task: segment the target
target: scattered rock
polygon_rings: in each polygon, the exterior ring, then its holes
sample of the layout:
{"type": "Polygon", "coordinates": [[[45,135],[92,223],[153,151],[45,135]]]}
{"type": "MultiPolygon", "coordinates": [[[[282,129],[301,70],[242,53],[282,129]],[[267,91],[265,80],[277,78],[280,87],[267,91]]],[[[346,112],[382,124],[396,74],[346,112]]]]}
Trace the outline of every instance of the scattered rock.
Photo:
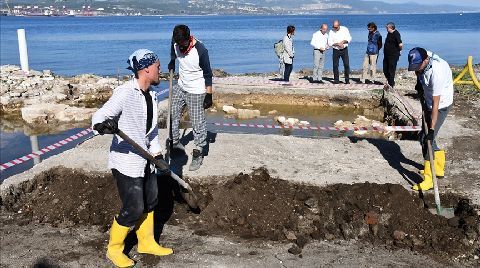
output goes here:
{"type": "Polygon", "coordinates": [[[223,111],[228,114],[235,114],[237,113],[237,109],[232,106],[226,105],[225,104],[222,108],[223,111]]]}
{"type": "Polygon", "coordinates": [[[241,109],[237,109],[237,117],[240,119],[249,119],[256,118],[260,116],[260,112],[259,110],[241,109]]]}
{"type": "Polygon", "coordinates": [[[289,240],[293,241],[297,239],[297,237],[292,231],[289,231],[285,232],[285,237],[289,240]]]}
{"type": "Polygon", "coordinates": [[[224,77],[228,76],[228,73],[222,69],[213,69],[212,72],[213,72],[213,76],[216,77],[224,77]]]}
{"type": "Polygon", "coordinates": [[[377,225],[379,221],[379,215],[377,213],[370,211],[372,212],[368,212],[365,216],[365,222],[369,225],[377,225]]]}
{"type": "Polygon", "coordinates": [[[293,244],[292,247],[291,246],[288,250],[288,252],[294,255],[299,255],[302,251],[302,249],[298,246],[295,244],[293,244]]]}
{"type": "Polygon", "coordinates": [[[395,232],[394,230],[393,237],[394,239],[399,241],[403,240],[406,236],[406,234],[402,231],[396,230],[395,232]]]}

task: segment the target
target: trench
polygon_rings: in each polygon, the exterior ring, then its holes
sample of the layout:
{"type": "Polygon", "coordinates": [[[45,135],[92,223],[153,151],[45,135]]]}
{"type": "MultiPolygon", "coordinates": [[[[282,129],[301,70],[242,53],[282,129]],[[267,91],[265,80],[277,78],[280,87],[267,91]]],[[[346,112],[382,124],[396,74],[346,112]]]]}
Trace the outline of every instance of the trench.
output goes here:
{"type": "MultiPolygon", "coordinates": [[[[200,210],[193,213],[177,194],[176,184],[168,177],[158,177],[160,201],[155,211],[156,234],[158,238],[164,224],[183,226],[199,236],[210,235],[241,241],[274,241],[291,244],[290,254],[300,255],[304,246],[314,240],[351,240],[392,249],[407,249],[449,263],[461,256],[468,258],[480,253],[480,220],[477,207],[470,204],[468,198],[454,194],[441,194],[443,205],[455,208],[455,218],[449,219],[431,214],[426,208],[433,207],[433,197],[429,195],[422,198],[399,185],[363,183],[350,185],[336,184],[323,187],[294,183],[272,177],[267,170],[261,168],[246,174],[241,173],[231,177],[213,178],[200,184],[192,183],[193,188],[199,199],[200,210]]],[[[41,173],[31,180],[10,188],[0,201],[2,211],[13,215],[11,219],[16,224],[47,223],[64,228],[87,225],[98,225],[107,231],[111,222],[111,216],[117,214],[121,205],[112,175],[58,167],[41,173]]]]}
{"type": "MultiPolygon", "coordinates": [[[[307,122],[314,127],[333,127],[338,120],[344,121],[340,126],[371,126],[373,122],[392,125],[407,125],[407,121],[396,113],[393,104],[375,94],[368,98],[361,99],[343,96],[331,97],[290,95],[242,94],[219,94],[215,97],[216,111],[207,110],[207,129],[212,132],[219,133],[236,133],[266,135],[280,135],[307,138],[332,138],[348,136],[356,136],[364,138],[395,139],[417,139],[417,132],[406,132],[391,134],[372,131],[360,133],[354,131],[310,130],[289,129],[288,124],[283,128],[265,128],[218,126],[213,123],[234,123],[276,126],[283,125],[277,121],[279,117],[307,122]],[[231,104],[236,108],[248,110],[259,110],[259,115],[252,118],[241,118],[237,115],[227,114],[222,111],[223,104],[231,104]],[[357,122],[360,116],[364,116],[368,121],[357,122]]],[[[32,126],[24,123],[19,113],[1,115],[0,132],[5,141],[1,143],[2,154],[0,161],[2,163],[24,156],[32,151],[31,139],[38,137],[39,149],[54,143],[78,132],[90,126],[90,122],[80,122],[72,124],[49,125],[49,124],[32,126]]],[[[0,182],[13,175],[24,171],[32,167],[32,162],[12,167],[0,174],[0,182]]],[[[66,150],[74,147],[81,139],[68,145],[60,148],[40,157],[42,160],[66,150]]],[[[161,112],[159,116],[159,128],[166,128],[166,112],[161,112]]],[[[181,128],[191,127],[188,116],[184,116],[181,128]]],[[[167,95],[163,93],[162,98],[167,95]]]]}

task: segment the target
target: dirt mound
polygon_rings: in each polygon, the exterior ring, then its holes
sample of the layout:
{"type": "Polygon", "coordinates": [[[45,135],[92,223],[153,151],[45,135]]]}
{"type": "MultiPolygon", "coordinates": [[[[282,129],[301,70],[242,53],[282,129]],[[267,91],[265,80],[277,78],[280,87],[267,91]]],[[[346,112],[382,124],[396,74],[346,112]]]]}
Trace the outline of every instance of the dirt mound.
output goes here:
{"type": "Polygon", "coordinates": [[[100,225],[106,227],[112,220],[113,215],[117,214],[121,206],[114,180],[111,174],[99,173],[86,173],[82,170],[69,169],[61,167],[57,167],[43,172],[32,180],[24,182],[18,187],[14,188],[10,188],[8,195],[4,196],[0,203],[1,206],[8,211],[16,212],[23,216],[19,221],[20,224],[27,224],[31,222],[38,223],[50,223],[54,226],[65,227],[84,224],[89,225],[100,225]]]}
{"type": "MultiPolygon", "coordinates": [[[[448,219],[429,213],[424,207],[431,206],[433,198],[429,196],[425,202],[399,185],[388,184],[380,185],[367,183],[351,185],[338,184],[321,188],[313,186],[295,184],[273,178],[263,169],[258,169],[249,174],[241,174],[229,179],[223,179],[220,183],[208,185],[194,185],[202,210],[199,214],[192,214],[185,205],[174,205],[171,181],[163,177],[159,178],[159,188],[161,203],[156,213],[162,221],[170,224],[187,226],[199,235],[213,234],[245,239],[256,239],[293,242],[294,246],[289,251],[294,254],[300,254],[302,247],[312,239],[326,240],[355,239],[392,248],[405,248],[439,257],[455,258],[461,255],[470,256],[480,253],[480,220],[477,212],[466,199],[453,195],[441,196],[445,206],[456,206],[456,218],[448,219]]],[[[101,225],[107,228],[114,214],[118,212],[120,204],[113,178],[110,174],[98,174],[63,168],[54,168],[12,190],[1,201],[2,208],[16,213],[23,222],[47,222],[56,225],[101,225]]]]}

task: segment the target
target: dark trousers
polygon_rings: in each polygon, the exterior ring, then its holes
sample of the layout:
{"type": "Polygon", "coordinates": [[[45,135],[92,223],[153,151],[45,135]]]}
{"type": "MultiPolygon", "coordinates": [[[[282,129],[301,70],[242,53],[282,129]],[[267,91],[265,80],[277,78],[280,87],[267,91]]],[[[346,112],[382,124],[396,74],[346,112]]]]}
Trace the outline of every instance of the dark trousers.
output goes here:
{"type": "Polygon", "coordinates": [[[399,57],[398,55],[390,56],[384,55],[383,64],[383,72],[390,86],[393,87],[395,86],[395,80],[394,82],[396,70],[398,59],[399,61],[399,57]]]}
{"type": "Polygon", "coordinates": [[[148,162],[145,171],[145,177],[130,177],[121,173],[115,169],[111,169],[117,185],[117,189],[122,203],[122,207],[118,216],[117,219],[118,224],[128,227],[134,226],[145,212],[146,213],[153,211],[158,202],[158,191],[156,173],[150,173],[150,166],[148,162]]]}
{"type": "Polygon", "coordinates": [[[284,80],[288,82],[289,80],[290,75],[293,69],[293,64],[289,64],[285,63],[284,80]]]}
{"type": "MultiPolygon", "coordinates": [[[[432,143],[432,149],[434,152],[440,150],[436,143],[435,138],[438,134],[438,133],[446,118],[450,110],[451,106],[445,108],[439,109],[436,123],[434,133],[434,139],[432,143]]],[[[420,142],[422,146],[422,152],[424,159],[425,160],[429,160],[428,151],[428,145],[426,140],[425,139],[426,134],[422,127],[422,130],[420,134],[420,142]]],[[[429,129],[431,126],[431,120],[432,110],[427,110],[429,111],[425,111],[425,118],[429,129]]],[[[431,157],[434,158],[434,156],[431,157]]]]}
{"type": "Polygon", "coordinates": [[[334,81],[337,82],[339,81],[339,59],[342,58],[342,60],[344,67],[345,82],[349,84],[349,74],[350,70],[349,66],[349,62],[348,47],[345,48],[340,50],[341,49],[333,49],[333,63],[334,81]]]}

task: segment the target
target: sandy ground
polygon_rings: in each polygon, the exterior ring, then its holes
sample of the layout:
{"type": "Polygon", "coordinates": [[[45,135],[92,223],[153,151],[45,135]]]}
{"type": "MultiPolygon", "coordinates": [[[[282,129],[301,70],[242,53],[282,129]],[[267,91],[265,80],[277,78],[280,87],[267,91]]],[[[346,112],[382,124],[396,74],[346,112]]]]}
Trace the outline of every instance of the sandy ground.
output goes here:
{"type": "MultiPolygon", "coordinates": [[[[187,130],[182,142],[186,145],[188,157],[179,158],[171,165],[174,171],[192,181],[209,181],[218,177],[233,176],[260,167],[268,169],[273,177],[320,186],[329,184],[370,182],[399,184],[408,189],[413,182],[421,180],[417,172],[423,162],[419,142],[407,140],[390,141],[375,139],[342,138],[328,139],[311,139],[271,135],[209,133],[209,149],[203,165],[197,172],[188,171],[193,144],[191,132],[187,130]]],[[[162,267],[210,266],[217,267],[247,267],[256,266],[269,267],[368,266],[448,266],[463,265],[458,263],[441,264],[428,257],[406,250],[390,251],[381,246],[374,246],[352,241],[312,242],[303,249],[302,258],[288,253],[289,245],[262,241],[245,241],[220,237],[195,235],[189,230],[167,225],[162,236],[162,243],[176,249],[175,255],[159,259],[162,267]]],[[[94,227],[87,226],[66,228],[54,228],[47,225],[19,226],[10,220],[8,214],[2,213],[0,263],[2,267],[30,267],[36,263],[62,267],[105,267],[109,265],[104,256],[108,234],[94,227]]],[[[480,114],[478,98],[471,99],[459,98],[461,104],[449,116],[438,137],[439,146],[447,149],[447,165],[445,179],[440,181],[440,191],[460,193],[471,199],[474,204],[480,205],[480,172],[478,168],[480,161],[478,154],[480,150],[478,118],[480,114]]],[[[73,149],[47,159],[30,170],[7,179],[0,187],[0,192],[4,193],[11,186],[32,178],[41,172],[59,165],[91,171],[107,171],[107,159],[111,135],[94,137],[73,149]]],[[[149,262],[142,258],[143,267],[149,267],[149,262]]],[[[162,130],[159,135],[166,138],[166,133],[162,130]]]]}

